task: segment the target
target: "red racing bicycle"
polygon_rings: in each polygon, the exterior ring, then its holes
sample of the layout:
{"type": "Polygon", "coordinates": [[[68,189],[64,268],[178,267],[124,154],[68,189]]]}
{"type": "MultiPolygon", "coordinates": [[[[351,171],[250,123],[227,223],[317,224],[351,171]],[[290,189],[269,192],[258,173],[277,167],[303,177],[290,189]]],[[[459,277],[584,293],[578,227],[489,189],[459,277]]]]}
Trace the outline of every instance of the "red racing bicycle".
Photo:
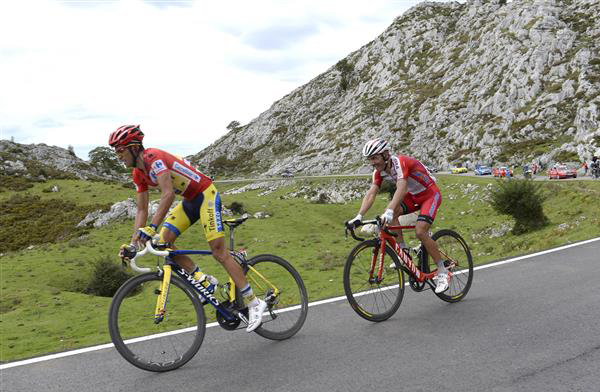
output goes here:
{"type": "Polygon", "coordinates": [[[343,276],[345,295],[355,312],[367,320],[377,322],[386,320],[396,312],[403,299],[405,284],[405,273],[408,277],[408,283],[413,290],[419,292],[430,289],[441,299],[447,302],[457,302],[463,299],[469,291],[473,277],[473,262],[469,247],[461,236],[453,230],[445,229],[438,231],[431,236],[437,243],[449,273],[449,289],[441,293],[435,293],[435,284],[433,280],[437,274],[437,267],[422,244],[411,250],[401,250],[396,240],[397,234],[389,230],[415,229],[415,226],[382,226],[379,216],[374,220],[361,222],[357,227],[369,224],[377,226],[378,237],[367,240],[357,237],[352,226],[346,225],[346,235],[350,232],[352,237],[360,243],[350,252],[345,265],[343,276]],[[410,254],[412,251],[416,256],[416,264],[410,254]],[[385,263],[386,254],[393,261],[385,263]]]}

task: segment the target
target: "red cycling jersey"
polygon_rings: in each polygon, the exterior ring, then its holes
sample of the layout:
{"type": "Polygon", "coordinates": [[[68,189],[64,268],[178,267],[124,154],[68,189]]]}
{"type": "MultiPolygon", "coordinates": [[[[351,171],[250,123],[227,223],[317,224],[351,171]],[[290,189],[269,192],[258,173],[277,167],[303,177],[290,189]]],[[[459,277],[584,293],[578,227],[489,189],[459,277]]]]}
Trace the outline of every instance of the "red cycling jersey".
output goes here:
{"type": "Polygon", "coordinates": [[[190,200],[194,198],[212,184],[211,179],[197,170],[186,160],[168,153],[162,150],[151,148],[143,150],[144,170],[133,168],[133,180],[138,193],[146,192],[150,186],[152,188],[158,187],[157,179],[159,174],[168,171],[171,177],[175,193],[180,194],[186,199],[190,200]]]}
{"type": "Polygon", "coordinates": [[[395,182],[400,178],[406,179],[408,183],[408,194],[417,195],[435,185],[435,179],[428,171],[422,163],[416,159],[408,156],[399,155],[390,157],[391,165],[389,172],[374,170],[373,175],[373,185],[381,186],[383,180],[387,180],[395,182]]]}

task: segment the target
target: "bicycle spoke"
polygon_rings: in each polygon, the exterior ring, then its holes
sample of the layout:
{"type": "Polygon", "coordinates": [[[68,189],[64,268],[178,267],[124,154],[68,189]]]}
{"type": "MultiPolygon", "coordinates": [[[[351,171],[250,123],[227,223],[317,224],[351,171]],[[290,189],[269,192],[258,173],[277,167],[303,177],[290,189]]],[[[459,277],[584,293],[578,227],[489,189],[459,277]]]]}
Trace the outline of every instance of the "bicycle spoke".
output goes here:
{"type": "MultiPolygon", "coordinates": [[[[449,287],[445,292],[435,294],[441,299],[448,302],[456,302],[461,300],[469,291],[473,275],[473,266],[472,257],[467,245],[461,237],[455,232],[451,230],[441,230],[434,234],[433,238],[436,242],[442,255],[443,259],[451,261],[448,268],[452,275],[449,283],[449,287]]],[[[430,270],[437,268],[431,258],[430,261],[430,270]]]]}
{"type": "MultiPolygon", "coordinates": [[[[374,249],[379,246],[377,241],[370,240],[362,243],[353,250],[346,263],[344,274],[344,286],[347,297],[353,309],[362,317],[371,321],[382,321],[390,317],[400,305],[404,291],[403,276],[401,270],[391,269],[385,266],[381,281],[369,281],[370,275],[369,273],[374,249]]],[[[389,263],[397,256],[389,248],[386,253],[390,256],[385,262],[389,263]]]]}
{"type": "Polygon", "coordinates": [[[308,298],[304,284],[298,272],[285,260],[273,255],[259,255],[249,260],[250,269],[247,274],[247,278],[251,282],[253,290],[256,296],[267,301],[269,308],[263,315],[263,323],[255,332],[266,338],[274,340],[281,340],[289,338],[299,331],[304,323],[308,310],[308,298]],[[277,295],[275,287],[278,291],[277,295]]]}
{"type": "Polygon", "coordinates": [[[171,370],[184,364],[192,358],[199,348],[203,338],[205,329],[204,313],[195,293],[190,292],[180,280],[172,280],[166,308],[166,313],[162,322],[155,324],[154,309],[160,288],[161,280],[156,274],[145,274],[137,277],[126,283],[116,294],[112,304],[109,319],[109,327],[113,341],[118,351],[131,363],[146,370],[157,371],[171,370]]]}

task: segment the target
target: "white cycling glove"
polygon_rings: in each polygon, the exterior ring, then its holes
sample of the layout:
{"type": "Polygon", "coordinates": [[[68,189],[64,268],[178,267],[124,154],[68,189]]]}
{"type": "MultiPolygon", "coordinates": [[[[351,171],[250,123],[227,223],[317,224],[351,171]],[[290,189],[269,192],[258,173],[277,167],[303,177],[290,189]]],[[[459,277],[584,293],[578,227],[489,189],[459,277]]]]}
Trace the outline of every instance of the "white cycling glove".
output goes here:
{"type": "Polygon", "coordinates": [[[395,212],[391,209],[386,209],[386,211],[381,215],[381,219],[383,224],[390,224],[393,219],[394,213],[395,212]]]}
{"type": "Polygon", "coordinates": [[[357,227],[362,221],[362,216],[359,212],[356,217],[346,222],[347,225],[350,226],[357,227]]]}

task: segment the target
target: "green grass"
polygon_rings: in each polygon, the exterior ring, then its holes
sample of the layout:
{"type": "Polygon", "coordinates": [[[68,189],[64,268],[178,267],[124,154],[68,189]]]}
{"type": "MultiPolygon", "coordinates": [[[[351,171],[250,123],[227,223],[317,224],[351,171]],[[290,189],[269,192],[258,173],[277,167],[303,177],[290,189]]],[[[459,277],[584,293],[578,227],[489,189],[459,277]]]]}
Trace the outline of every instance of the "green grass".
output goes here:
{"type": "MultiPolygon", "coordinates": [[[[127,221],[92,230],[85,237],[52,244],[37,245],[32,249],[7,252],[0,258],[0,361],[7,361],[108,342],[107,316],[110,299],[82,294],[78,291],[89,279],[96,261],[103,256],[111,257],[118,263],[116,255],[119,245],[130,238],[133,221],[127,221]]],[[[241,202],[249,213],[264,211],[271,213],[271,218],[249,220],[236,230],[236,245],[247,249],[250,256],[262,253],[274,253],[290,261],[300,272],[305,282],[311,301],[343,295],[342,271],[347,255],[356,242],[344,238],[343,222],[356,214],[361,200],[339,205],[313,204],[304,199],[280,199],[302,184],[309,182],[329,183],[331,179],[298,180],[293,187],[281,188],[267,196],[259,196],[261,189],[236,195],[223,195],[223,201],[226,206],[234,201],[241,202]]],[[[512,224],[510,217],[497,215],[483,198],[494,179],[449,176],[439,175],[438,182],[443,192],[443,202],[433,229],[452,228],[461,233],[470,245],[476,264],[536,251],[590,238],[600,236],[600,182],[586,181],[545,182],[542,186],[549,196],[543,207],[551,223],[539,231],[518,236],[509,233],[497,238],[490,238],[490,229],[512,224]]],[[[134,196],[134,191],[117,185],[69,180],[57,180],[35,185],[26,191],[0,193],[0,202],[17,193],[39,195],[42,200],[59,197],[80,205],[92,205],[116,202],[134,196]],[[55,182],[62,190],[57,194],[42,191],[55,182]]],[[[201,249],[208,247],[199,226],[193,226],[178,241],[178,247],[201,249]]],[[[225,274],[211,257],[195,258],[204,270],[225,281],[225,274]]],[[[367,217],[383,212],[388,200],[382,193],[367,217]]],[[[221,192],[242,184],[217,184],[221,192]]],[[[49,211],[47,224],[53,225],[54,214],[49,211]]],[[[154,265],[156,259],[148,257],[145,265],[154,265]]],[[[152,194],[151,199],[159,198],[159,194],[152,194]]],[[[368,187],[368,180],[365,176],[365,191],[368,187]]],[[[414,243],[413,234],[406,237],[414,243]]]]}

